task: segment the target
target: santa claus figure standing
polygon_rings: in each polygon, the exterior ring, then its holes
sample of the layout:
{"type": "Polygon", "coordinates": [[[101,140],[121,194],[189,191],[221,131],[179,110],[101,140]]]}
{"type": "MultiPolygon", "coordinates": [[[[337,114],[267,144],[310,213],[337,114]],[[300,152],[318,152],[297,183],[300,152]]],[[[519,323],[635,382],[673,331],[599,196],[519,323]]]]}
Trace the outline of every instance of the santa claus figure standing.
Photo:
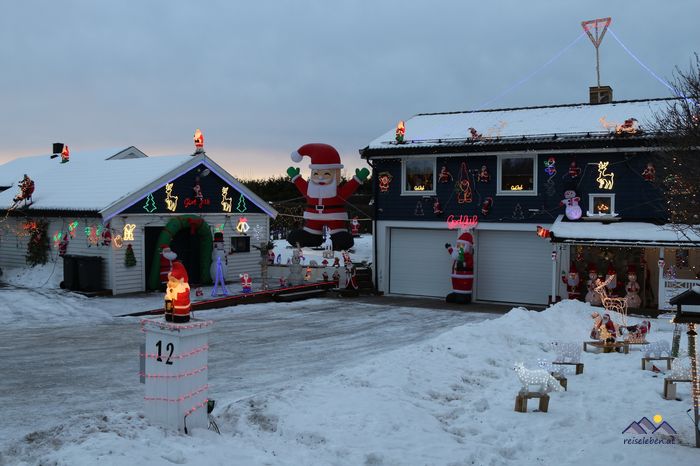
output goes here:
{"type": "Polygon", "coordinates": [[[473,279],[473,257],[472,253],[473,241],[472,235],[468,232],[463,232],[459,237],[454,247],[448,243],[444,244],[453,260],[451,275],[452,286],[453,292],[448,294],[446,298],[446,302],[453,302],[463,304],[471,303],[473,279]]]}
{"type": "Polygon", "coordinates": [[[172,263],[172,269],[168,275],[168,281],[165,298],[165,307],[166,311],[165,315],[166,321],[171,320],[175,323],[184,323],[189,322],[191,309],[190,298],[190,287],[188,281],[188,274],[183,264],[177,260],[172,263]],[[172,311],[169,318],[169,310],[172,311]]]}
{"type": "Polygon", "coordinates": [[[172,268],[173,261],[177,258],[177,254],[170,249],[169,245],[165,244],[161,246],[160,267],[160,275],[161,289],[165,289],[169,279],[168,278],[170,272],[172,268]]]}
{"type": "Polygon", "coordinates": [[[585,297],[585,302],[589,303],[595,306],[600,306],[602,302],[600,294],[595,291],[595,287],[597,286],[598,275],[596,266],[594,264],[590,263],[588,267],[588,276],[587,287],[588,291],[585,297]]]}
{"type": "Polygon", "coordinates": [[[580,300],[581,295],[580,290],[580,277],[578,272],[574,263],[572,262],[570,266],[570,270],[568,275],[562,275],[562,279],[563,283],[567,285],[568,299],[574,300],[580,300]]]}
{"type": "Polygon", "coordinates": [[[250,293],[252,290],[252,279],[247,272],[242,274],[239,274],[240,280],[241,280],[242,292],[245,293],[250,293]]]}
{"type": "Polygon", "coordinates": [[[301,194],[306,198],[307,204],[303,214],[304,222],[303,229],[294,230],[287,237],[288,242],[293,246],[300,246],[317,247],[323,243],[323,227],[327,226],[330,232],[333,249],[337,251],[350,249],[354,244],[352,236],[347,229],[348,217],[345,205],[347,200],[369,176],[369,170],[365,168],[355,170],[355,175],[352,179],[340,186],[341,170],[340,156],[334,147],[326,144],[315,143],[304,145],[291,155],[293,162],[300,162],[305,155],[311,158],[311,175],[308,182],[301,177],[299,168],[292,167],[288,168],[287,173],[301,194]]]}

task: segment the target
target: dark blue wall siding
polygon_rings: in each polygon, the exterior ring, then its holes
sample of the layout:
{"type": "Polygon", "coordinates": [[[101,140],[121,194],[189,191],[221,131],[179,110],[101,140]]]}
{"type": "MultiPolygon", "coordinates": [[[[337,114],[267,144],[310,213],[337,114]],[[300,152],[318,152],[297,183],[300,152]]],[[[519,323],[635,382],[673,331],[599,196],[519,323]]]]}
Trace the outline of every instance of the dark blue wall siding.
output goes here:
{"type": "MultiPolygon", "coordinates": [[[[545,163],[550,156],[539,155],[536,168],[538,172],[538,187],[536,196],[497,195],[497,156],[437,157],[437,173],[444,164],[455,179],[447,183],[436,183],[436,194],[444,212],[441,216],[433,213],[435,195],[423,196],[401,196],[401,159],[379,159],[374,161],[375,196],[378,209],[378,220],[398,220],[431,221],[444,219],[449,215],[479,215],[479,222],[501,222],[550,223],[565,210],[560,204],[565,190],[574,188],[581,199],[580,205],[584,213],[588,210],[588,193],[616,193],[615,210],[625,220],[653,220],[666,218],[665,207],[658,181],[654,183],[647,182],[641,175],[652,155],[648,153],[630,154],[600,154],[554,155],[557,173],[551,178],[552,184],[548,184],[549,177],[545,172],[545,163]],[[454,185],[459,178],[460,164],[465,160],[468,164],[473,199],[471,203],[458,204],[454,185]],[[614,187],[611,191],[599,189],[596,180],[598,173],[597,164],[601,161],[610,161],[607,173],[614,173],[614,187]],[[379,191],[377,174],[388,171],[393,176],[389,191],[384,193],[379,191]],[[491,176],[489,183],[478,182],[477,177],[482,165],[486,165],[491,176]],[[568,172],[570,163],[574,158],[582,174],[576,179],[571,179],[568,172]],[[481,211],[482,202],[489,197],[493,197],[493,205],[488,215],[484,216],[481,211]],[[421,204],[423,215],[416,215],[417,203],[421,204]]],[[[662,176],[657,166],[656,180],[660,180],[662,176]]]]}

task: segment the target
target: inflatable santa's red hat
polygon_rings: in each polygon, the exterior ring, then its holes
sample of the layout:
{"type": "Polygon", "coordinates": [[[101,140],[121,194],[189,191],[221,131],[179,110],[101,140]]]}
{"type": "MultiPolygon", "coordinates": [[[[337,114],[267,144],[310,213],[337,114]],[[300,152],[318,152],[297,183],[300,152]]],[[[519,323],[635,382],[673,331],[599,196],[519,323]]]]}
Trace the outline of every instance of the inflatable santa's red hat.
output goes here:
{"type": "Polygon", "coordinates": [[[291,159],[297,163],[301,162],[303,156],[308,156],[311,160],[310,168],[315,169],[339,169],[344,167],[340,162],[340,156],[336,149],[327,144],[319,143],[310,143],[302,146],[295,152],[291,154],[291,159]]]}
{"type": "Polygon", "coordinates": [[[473,244],[473,236],[468,232],[463,232],[458,238],[457,243],[458,245],[461,241],[463,243],[467,243],[471,245],[473,244]]]}
{"type": "Polygon", "coordinates": [[[637,275],[637,270],[635,265],[628,265],[628,267],[627,271],[628,275],[637,275]]]}
{"type": "Polygon", "coordinates": [[[172,270],[171,268],[170,275],[174,278],[185,282],[186,284],[188,281],[188,275],[186,270],[183,264],[179,261],[175,261],[172,265],[172,270]]]}

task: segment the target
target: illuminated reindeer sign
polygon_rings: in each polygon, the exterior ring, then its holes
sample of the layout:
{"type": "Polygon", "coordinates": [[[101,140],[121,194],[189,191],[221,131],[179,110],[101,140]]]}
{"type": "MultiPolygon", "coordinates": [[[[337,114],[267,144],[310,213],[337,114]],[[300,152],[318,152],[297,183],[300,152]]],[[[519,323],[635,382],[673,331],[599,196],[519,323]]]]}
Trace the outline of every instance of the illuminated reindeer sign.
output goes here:
{"type": "Polygon", "coordinates": [[[608,311],[614,311],[620,314],[623,326],[627,326],[627,321],[626,321],[628,305],[627,298],[610,298],[607,294],[606,287],[615,277],[614,275],[610,275],[605,281],[597,280],[594,290],[601,296],[603,307],[608,311]]]}
{"type": "Polygon", "coordinates": [[[596,179],[599,185],[599,189],[604,189],[609,190],[613,189],[614,181],[614,173],[606,173],[610,161],[602,162],[602,161],[598,163],[598,176],[596,179]]]}

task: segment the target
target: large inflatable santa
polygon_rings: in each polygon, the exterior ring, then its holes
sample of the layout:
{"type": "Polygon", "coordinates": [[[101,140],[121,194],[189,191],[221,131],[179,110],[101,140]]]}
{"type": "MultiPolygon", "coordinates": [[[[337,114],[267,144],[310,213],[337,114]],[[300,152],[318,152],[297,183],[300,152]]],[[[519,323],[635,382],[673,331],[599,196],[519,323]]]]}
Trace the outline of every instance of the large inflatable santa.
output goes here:
{"type": "Polygon", "coordinates": [[[464,232],[460,234],[454,247],[448,243],[444,244],[453,260],[451,275],[452,287],[453,291],[447,295],[446,301],[463,304],[467,304],[471,302],[472,294],[473,276],[473,258],[472,254],[473,238],[469,232],[464,232]]]}
{"type": "Polygon", "coordinates": [[[299,168],[289,167],[287,173],[299,191],[306,199],[307,204],[303,214],[304,222],[303,229],[294,230],[286,237],[291,246],[312,247],[320,246],[323,242],[323,227],[327,226],[330,232],[333,249],[337,251],[350,249],[354,244],[352,236],[347,230],[348,216],[345,206],[347,200],[369,176],[369,170],[365,168],[355,170],[355,176],[340,187],[341,169],[340,156],[336,149],[327,144],[314,143],[301,146],[291,157],[293,161],[299,163],[305,155],[311,159],[311,175],[308,182],[301,177],[299,168]]]}

